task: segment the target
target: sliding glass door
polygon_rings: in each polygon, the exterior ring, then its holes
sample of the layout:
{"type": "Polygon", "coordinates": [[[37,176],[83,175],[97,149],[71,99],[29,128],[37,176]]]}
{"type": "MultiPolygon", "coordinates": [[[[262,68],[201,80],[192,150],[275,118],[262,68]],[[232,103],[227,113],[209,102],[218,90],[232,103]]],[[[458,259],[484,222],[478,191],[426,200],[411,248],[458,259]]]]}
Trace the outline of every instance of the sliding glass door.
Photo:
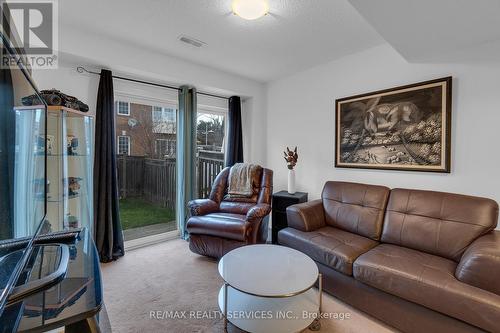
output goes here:
{"type": "MultiPolygon", "coordinates": [[[[125,242],[159,234],[177,231],[176,214],[176,195],[178,191],[176,181],[178,126],[178,109],[177,96],[168,91],[167,99],[163,100],[158,99],[165,91],[154,91],[154,96],[150,97],[153,93],[142,86],[140,91],[137,86],[119,85],[117,91],[129,91],[130,93],[118,92],[115,98],[116,142],[118,178],[120,201],[120,216],[125,242]]],[[[225,139],[227,122],[227,101],[218,99],[214,100],[201,98],[197,104],[196,127],[196,155],[195,159],[196,177],[196,189],[195,198],[206,198],[209,194],[214,179],[224,166],[225,139]]]]}
{"type": "Polygon", "coordinates": [[[177,125],[177,105],[162,104],[157,102],[141,99],[136,101],[132,98],[121,98],[117,96],[115,103],[117,157],[120,203],[120,217],[126,241],[173,231],[177,229],[175,218],[176,182],[176,147],[177,125]]]}

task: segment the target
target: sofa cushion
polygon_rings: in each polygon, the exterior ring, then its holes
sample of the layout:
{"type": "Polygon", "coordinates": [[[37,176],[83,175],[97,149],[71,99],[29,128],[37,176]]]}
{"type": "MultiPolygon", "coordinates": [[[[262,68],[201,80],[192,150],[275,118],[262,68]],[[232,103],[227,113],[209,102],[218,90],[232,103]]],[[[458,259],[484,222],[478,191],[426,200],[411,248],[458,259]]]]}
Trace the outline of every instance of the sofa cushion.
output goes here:
{"type": "Polygon", "coordinates": [[[363,236],[376,240],[380,239],[384,214],[390,191],[387,187],[363,184],[343,182],[330,181],[325,184],[322,194],[322,198],[325,211],[325,216],[326,224],[363,236]]]}
{"type": "Polygon", "coordinates": [[[382,235],[382,242],[395,244],[451,259],[458,262],[466,248],[478,237],[494,229],[498,219],[498,204],[490,199],[440,192],[404,189],[393,189],[391,193],[388,205],[382,235]]]}
{"type": "Polygon", "coordinates": [[[381,244],[362,255],[353,264],[353,274],[355,279],[373,287],[394,295],[472,324],[487,330],[494,331],[498,329],[497,322],[500,317],[500,296],[461,282],[454,277],[456,263],[451,260],[414,250],[389,244],[381,244]]]}
{"type": "Polygon", "coordinates": [[[308,255],[314,260],[330,267],[346,275],[352,275],[352,266],[355,259],[363,253],[376,246],[379,242],[367,238],[335,228],[327,226],[310,232],[305,232],[291,228],[282,229],[278,234],[278,242],[283,245],[291,247],[300,251],[308,255]]]}
{"type": "Polygon", "coordinates": [[[245,241],[246,225],[246,215],[223,213],[213,213],[202,216],[194,216],[189,219],[186,226],[188,233],[215,236],[241,241],[245,241]]]}

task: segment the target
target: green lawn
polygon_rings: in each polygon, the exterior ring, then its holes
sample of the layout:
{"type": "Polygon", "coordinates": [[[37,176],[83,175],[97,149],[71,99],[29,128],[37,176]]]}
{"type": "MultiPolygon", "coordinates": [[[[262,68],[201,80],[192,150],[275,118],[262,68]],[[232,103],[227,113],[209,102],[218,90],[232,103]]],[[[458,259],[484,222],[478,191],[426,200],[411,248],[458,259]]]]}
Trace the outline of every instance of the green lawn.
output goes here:
{"type": "Polygon", "coordinates": [[[175,220],[175,212],[170,209],[155,205],[139,198],[120,199],[120,218],[122,226],[124,230],[143,226],[170,222],[175,220]]]}

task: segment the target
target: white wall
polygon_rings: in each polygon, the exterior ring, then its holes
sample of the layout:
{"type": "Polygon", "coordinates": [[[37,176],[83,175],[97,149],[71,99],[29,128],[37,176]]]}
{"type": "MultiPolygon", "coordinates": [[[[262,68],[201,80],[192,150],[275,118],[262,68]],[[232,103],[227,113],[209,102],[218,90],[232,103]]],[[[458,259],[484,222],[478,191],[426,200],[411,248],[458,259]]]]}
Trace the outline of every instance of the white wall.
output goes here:
{"type": "Polygon", "coordinates": [[[58,69],[54,70],[33,70],[33,78],[39,90],[56,88],[65,93],[77,97],[84,102],[89,105],[89,113],[95,114],[95,109],[97,96],[98,78],[82,75],[77,72],[73,64],[65,63],[60,63],[58,69]]]}
{"type": "Polygon", "coordinates": [[[275,170],[275,190],[286,189],[287,170],[281,153],[286,146],[298,146],[300,157],[296,171],[298,190],[310,192],[310,198],[318,198],[325,180],[342,180],[383,184],[392,187],[404,187],[442,190],[490,197],[500,202],[500,155],[496,146],[500,121],[500,104],[497,97],[500,84],[500,65],[420,64],[409,64],[388,45],[379,46],[293,75],[265,85],[238,76],[102,38],[64,30],[65,34],[61,35],[62,61],[58,70],[35,71],[34,78],[41,89],[58,88],[85,101],[95,111],[98,77],[80,74],[74,69],[78,65],[85,65],[92,69],[109,68],[118,74],[177,84],[191,84],[202,90],[225,94],[237,94],[244,97],[243,110],[245,154],[246,160],[265,165],[275,170]],[[336,98],[442,77],[453,75],[452,148],[452,173],[448,174],[396,171],[343,169],[334,168],[334,102],[336,98]]]}
{"type": "Polygon", "coordinates": [[[299,146],[299,160],[296,172],[298,190],[309,192],[310,198],[318,198],[326,180],[339,180],[380,184],[389,186],[441,190],[490,197],[500,202],[500,155],[498,146],[500,127],[500,66],[443,64],[409,64],[388,45],[382,45],[268,84],[267,147],[267,163],[275,172],[275,190],[286,189],[287,171],[282,154],[285,146],[299,146]],[[335,99],[353,95],[441,77],[453,75],[452,136],[452,174],[439,174],[420,172],[344,169],[334,168],[334,143],[335,99]]]}
{"type": "MultiPolygon", "coordinates": [[[[95,71],[101,68],[111,69],[114,74],[151,81],[175,85],[181,85],[185,84],[194,86],[199,90],[229,96],[234,94],[241,96],[243,100],[242,107],[243,118],[245,159],[250,162],[265,164],[266,152],[261,148],[266,146],[265,127],[266,88],[263,83],[248,79],[222,71],[190,62],[136,46],[131,45],[121,41],[114,40],[66,27],[60,27],[60,54],[59,70],[40,70],[34,71],[33,76],[40,89],[57,88],[64,92],[77,97],[89,104],[93,113],[97,96],[98,76],[76,73],[76,66],[84,66],[95,71]]],[[[148,86],[140,85],[134,90],[150,95],[159,96],[162,90],[148,86]]],[[[115,79],[115,90],[126,89],[123,83],[115,79]]],[[[170,96],[172,91],[164,90],[166,96],[170,96]]]]}

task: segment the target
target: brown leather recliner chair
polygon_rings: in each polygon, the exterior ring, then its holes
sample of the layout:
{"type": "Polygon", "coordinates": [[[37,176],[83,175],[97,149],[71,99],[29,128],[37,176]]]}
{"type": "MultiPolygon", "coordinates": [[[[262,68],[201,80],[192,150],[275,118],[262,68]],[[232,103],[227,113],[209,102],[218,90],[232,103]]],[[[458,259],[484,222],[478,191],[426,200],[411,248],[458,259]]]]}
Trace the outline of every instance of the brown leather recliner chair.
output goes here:
{"type": "Polygon", "coordinates": [[[218,258],[235,248],[249,244],[265,243],[267,239],[268,227],[268,221],[264,218],[271,212],[271,203],[273,176],[273,170],[258,167],[254,181],[254,195],[249,198],[226,198],[230,166],[221,171],[214,181],[211,192],[208,199],[199,199],[190,201],[188,205],[191,215],[187,223],[187,230],[189,234],[189,247],[192,252],[211,257],[218,258]]]}

